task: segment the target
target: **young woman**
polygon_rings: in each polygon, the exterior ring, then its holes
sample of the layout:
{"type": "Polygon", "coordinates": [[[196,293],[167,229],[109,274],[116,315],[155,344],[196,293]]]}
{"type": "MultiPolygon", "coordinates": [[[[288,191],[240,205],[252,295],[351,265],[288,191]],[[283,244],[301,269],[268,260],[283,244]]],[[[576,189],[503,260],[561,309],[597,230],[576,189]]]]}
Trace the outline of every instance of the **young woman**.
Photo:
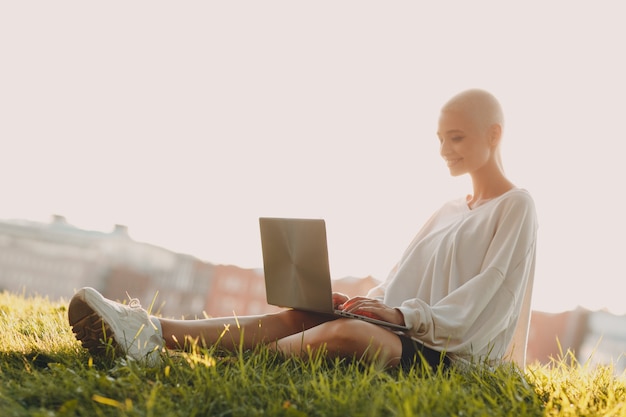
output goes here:
{"type": "Polygon", "coordinates": [[[500,154],[503,126],[503,112],[495,97],[483,90],[467,90],[453,97],[442,107],[437,134],[440,144],[440,153],[453,176],[470,174],[473,192],[465,198],[446,203],[432,216],[418,233],[385,281],[364,296],[351,299],[339,293],[333,295],[333,304],[348,311],[369,313],[389,322],[408,325],[410,331],[398,332],[359,320],[340,318],[294,310],[258,316],[217,318],[198,320],[171,320],[151,316],[135,302],[123,305],[106,299],[92,288],[83,288],[74,295],[69,306],[69,321],[77,338],[94,354],[102,352],[106,338],[132,358],[154,364],[162,348],[178,349],[190,338],[234,350],[241,345],[247,349],[262,343],[286,355],[306,356],[309,350],[326,349],[328,356],[355,357],[368,361],[379,361],[387,367],[403,366],[407,367],[423,361],[434,367],[441,363],[446,366],[458,360],[484,361],[513,360],[524,366],[530,311],[530,299],[534,273],[537,227],[535,208],[529,192],[515,186],[504,174],[500,154]]]}

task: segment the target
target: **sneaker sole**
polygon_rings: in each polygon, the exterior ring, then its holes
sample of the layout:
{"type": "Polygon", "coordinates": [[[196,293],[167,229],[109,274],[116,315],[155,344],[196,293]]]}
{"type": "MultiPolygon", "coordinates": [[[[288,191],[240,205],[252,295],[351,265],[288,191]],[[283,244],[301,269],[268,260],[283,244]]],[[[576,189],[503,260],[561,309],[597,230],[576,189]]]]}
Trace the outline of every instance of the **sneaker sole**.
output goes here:
{"type": "Polygon", "coordinates": [[[76,338],[80,341],[82,346],[88,350],[93,356],[105,356],[112,348],[116,353],[120,353],[120,349],[109,326],[85,301],[75,296],[71,301],[68,308],[68,315],[69,323],[76,338]]]}

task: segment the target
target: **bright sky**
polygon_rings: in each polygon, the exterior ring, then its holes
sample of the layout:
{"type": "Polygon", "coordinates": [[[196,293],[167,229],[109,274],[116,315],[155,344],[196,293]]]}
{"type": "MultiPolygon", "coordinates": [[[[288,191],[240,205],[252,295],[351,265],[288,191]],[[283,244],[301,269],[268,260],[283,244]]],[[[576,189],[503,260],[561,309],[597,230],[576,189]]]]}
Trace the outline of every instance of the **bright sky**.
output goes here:
{"type": "Polygon", "coordinates": [[[525,2],[475,1],[408,2],[319,0],[314,2],[276,1],[205,2],[119,1],[0,2],[0,218],[48,221],[53,214],[62,214],[77,227],[108,232],[116,223],[128,225],[131,237],[216,263],[261,267],[258,216],[325,217],[333,277],[371,275],[382,280],[427,217],[445,201],[471,192],[468,178],[451,178],[437,151],[436,125],[440,106],[455,93],[473,86],[489,90],[501,100],[506,117],[503,157],[508,177],[534,195],[540,221],[534,309],[560,311],[578,306],[626,313],[623,291],[626,224],[623,164],[626,75],[624,14],[622,2],[529,1],[525,2]]]}

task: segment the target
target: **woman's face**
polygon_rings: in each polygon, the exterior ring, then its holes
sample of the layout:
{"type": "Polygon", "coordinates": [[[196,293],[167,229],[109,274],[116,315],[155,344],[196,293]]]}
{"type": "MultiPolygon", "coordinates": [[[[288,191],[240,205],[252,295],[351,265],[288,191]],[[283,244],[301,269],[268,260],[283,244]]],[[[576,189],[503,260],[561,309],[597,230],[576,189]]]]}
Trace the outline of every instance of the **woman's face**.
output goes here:
{"type": "Polygon", "coordinates": [[[451,175],[456,176],[477,171],[484,167],[494,157],[494,147],[490,145],[489,134],[489,129],[481,126],[469,117],[466,112],[455,110],[443,110],[440,116],[437,135],[440,141],[440,153],[449,168],[451,175]]]}

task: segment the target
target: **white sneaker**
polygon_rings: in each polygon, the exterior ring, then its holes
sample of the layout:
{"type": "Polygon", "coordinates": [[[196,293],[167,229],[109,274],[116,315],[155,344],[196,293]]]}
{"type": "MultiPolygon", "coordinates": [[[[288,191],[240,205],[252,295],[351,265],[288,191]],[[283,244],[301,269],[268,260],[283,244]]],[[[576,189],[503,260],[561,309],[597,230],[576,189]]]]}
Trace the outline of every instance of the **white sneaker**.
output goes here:
{"type": "Polygon", "coordinates": [[[94,355],[102,355],[106,353],[107,343],[111,344],[117,350],[135,360],[145,361],[150,366],[154,366],[160,357],[159,353],[164,345],[164,341],[155,325],[151,320],[146,310],[141,307],[137,299],[131,299],[129,305],[120,304],[104,298],[99,292],[92,288],[86,287],[81,289],[74,295],[69,304],[68,313],[69,322],[77,339],[94,355]]]}

